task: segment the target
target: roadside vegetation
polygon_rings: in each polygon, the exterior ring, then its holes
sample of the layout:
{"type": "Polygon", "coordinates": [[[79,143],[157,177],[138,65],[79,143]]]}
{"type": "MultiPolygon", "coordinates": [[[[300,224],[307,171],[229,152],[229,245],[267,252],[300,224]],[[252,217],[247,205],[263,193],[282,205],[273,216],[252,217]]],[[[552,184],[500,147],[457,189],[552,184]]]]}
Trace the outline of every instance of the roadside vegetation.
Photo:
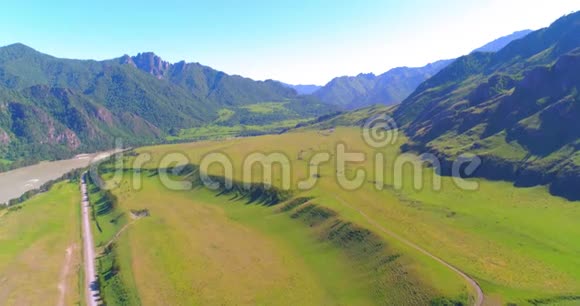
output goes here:
{"type": "Polygon", "coordinates": [[[92,179],[91,176],[87,176],[88,179],[87,190],[91,207],[92,232],[97,254],[97,270],[100,289],[101,297],[106,305],[139,305],[139,298],[134,287],[131,274],[127,273],[126,269],[121,270],[121,265],[129,265],[131,262],[119,262],[128,257],[124,255],[128,252],[127,245],[117,243],[117,239],[125,226],[129,226],[131,219],[130,212],[124,212],[118,208],[118,202],[116,197],[111,192],[102,190],[98,186],[92,179]]]}
{"type": "Polygon", "coordinates": [[[81,279],[80,273],[82,257],[81,252],[82,246],[80,232],[80,195],[77,180],[66,180],[52,185],[46,192],[32,196],[21,203],[4,209],[0,209],[0,300],[3,305],[81,305],[80,285],[81,279]]]}

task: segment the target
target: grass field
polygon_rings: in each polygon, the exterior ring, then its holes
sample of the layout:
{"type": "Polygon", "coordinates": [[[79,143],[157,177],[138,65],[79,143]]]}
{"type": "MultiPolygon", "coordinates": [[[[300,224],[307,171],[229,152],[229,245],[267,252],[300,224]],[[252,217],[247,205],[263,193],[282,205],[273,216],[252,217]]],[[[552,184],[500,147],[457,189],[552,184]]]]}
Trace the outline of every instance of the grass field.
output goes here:
{"type": "Polygon", "coordinates": [[[235,113],[233,110],[224,108],[218,111],[218,119],[216,119],[216,123],[223,123],[228,121],[235,113]]]}
{"type": "Polygon", "coordinates": [[[49,192],[38,195],[20,205],[0,211],[0,300],[2,305],[75,305],[80,303],[80,265],[82,258],[80,237],[80,193],[77,183],[57,183],[49,192]]]}
{"type": "MultiPolygon", "coordinates": [[[[426,188],[416,191],[411,186],[411,169],[405,168],[405,187],[401,190],[392,189],[393,178],[391,174],[392,164],[399,151],[398,145],[378,150],[387,156],[387,177],[385,190],[375,191],[372,177],[360,188],[354,191],[344,191],[337,185],[335,177],[336,169],[332,161],[323,165],[317,187],[301,195],[314,196],[319,204],[339,213],[341,218],[371,229],[375,228],[360,213],[371,216],[374,222],[403,236],[464,271],[476,279],[484,290],[487,304],[506,303],[528,304],[535,303],[554,304],[578,302],[580,294],[580,228],[576,223],[580,216],[579,204],[549,195],[544,187],[515,188],[508,182],[494,182],[478,179],[479,187],[477,191],[464,191],[455,186],[449,177],[442,178],[442,191],[434,191],[429,188],[432,171],[426,168],[424,179],[426,188]]],[[[236,179],[241,179],[242,158],[253,152],[282,152],[288,155],[292,165],[294,181],[308,177],[307,173],[309,156],[318,151],[333,151],[337,142],[347,143],[347,151],[358,150],[372,157],[375,151],[364,144],[356,128],[340,128],[329,135],[314,131],[232,140],[225,142],[210,142],[152,147],[137,150],[153,154],[154,159],[148,166],[152,168],[163,154],[169,152],[185,152],[193,163],[197,163],[207,152],[220,151],[229,155],[234,162],[236,179]]],[[[382,235],[385,240],[393,244],[411,258],[415,268],[426,281],[438,284],[438,290],[452,296],[461,290],[457,280],[438,264],[400,246],[386,235],[382,235]]],[[[346,171],[349,176],[358,168],[372,169],[370,162],[350,166],[346,171]]],[[[221,174],[220,168],[210,170],[215,174],[221,174]]],[[[257,174],[253,179],[258,182],[263,179],[257,174]]],[[[402,136],[398,144],[405,141],[402,136]]],[[[274,178],[274,185],[280,182],[274,178]]]]}
{"type": "Polygon", "coordinates": [[[276,112],[283,112],[288,111],[285,105],[290,102],[267,102],[265,103],[259,103],[247,105],[240,107],[248,110],[251,112],[259,114],[268,114],[276,112]]]}
{"type": "Polygon", "coordinates": [[[372,249],[382,240],[378,237],[365,239],[362,244],[349,237],[359,233],[342,221],[343,231],[331,231],[330,226],[339,220],[334,219],[314,225],[312,217],[298,213],[298,209],[282,211],[279,206],[268,206],[236,200],[202,189],[180,192],[166,190],[155,176],[145,175],[144,184],[140,190],[132,190],[127,176],[113,193],[117,196],[117,207],[98,217],[100,224],[107,223],[132,210],[147,209],[152,216],[133,220],[118,238],[115,249],[117,265],[116,275],[105,281],[105,287],[122,287],[122,294],[105,289],[105,301],[111,306],[123,300],[136,305],[136,296],[143,305],[166,303],[174,305],[373,305],[395,303],[401,305],[427,304],[432,299],[443,296],[466,299],[465,285],[450,272],[436,268],[430,272],[447,281],[445,288],[437,287],[418,273],[425,267],[403,253],[405,249],[390,244],[369,256],[365,249],[372,249]],[[342,238],[332,240],[329,235],[342,238]]]}
{"type": "Polygon", "coordinates": [[[327,110],[323,108],[316,110],[297,101],[287,100],[289,101],[271,102],[265,102],[219,109],[217,118],[211,123],[196,127],[182,129],[165,138],[169,141],[220,139],[225,139],[240,136],[251,136],[269,134],[276,134],[280,132],[294,127],[298,124],[310,121],[321,115],[326,114],[327,110]]]}
{"type": "Polygon", "coordinates": [[[181,130],[178,136],[168,136],[167,139],[171,141],[175,140],[198,139],[221,139],[235,137],[241,135],[275,133],[288,128],[293,128],[299,123],[308,121],[310,119],[290,119],[264,125],[239,125],[229,126],[214,124],[206,125],[206,126],[181,130]]]}

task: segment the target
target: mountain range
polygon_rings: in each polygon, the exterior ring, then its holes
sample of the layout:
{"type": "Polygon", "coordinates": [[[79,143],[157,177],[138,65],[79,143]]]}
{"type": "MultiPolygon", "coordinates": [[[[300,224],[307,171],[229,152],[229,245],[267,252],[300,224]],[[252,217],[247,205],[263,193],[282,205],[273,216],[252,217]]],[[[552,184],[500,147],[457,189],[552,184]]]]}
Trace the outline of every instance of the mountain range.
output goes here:
{"type": "Polygon", "coordinates": [[[442,60],[427,65],[423,67],[416,68],[402,67],[394,68],[378,76],[372,73],[362,74],[350,77],[349,76],[337,77],[321,88],[312,94],[317,97],[322,101],[330,105],[335,105],[345,109],[354,109],[375,104],[384,104],[386,105],[398,103],[404,99],[420,84],[453,61],[451,60],[442,60]]]}
{"type": "Polygon", "coordinates": [[[219,121],[223,125],[248,124],[265,124],[286,119],[311,118],[333,111],[332,107],[323,104],[311,97],[298,96],[295,90],[274,81],[256,81],[236,75],[229,75],[198,63],[179,62],[174,64],[164,61],[153,53],[141,53],[135,56],[126,56],[104,61],[63,59],[44,54],[22,44],[14,44],[0,48],[0,161],[6,162],[11,161],[12,166],[44,159],[65,158],[75,153],[99,150],[112,147],[114,138],[121,138],[126,145],[139,145],[165,141],[167,135],[176,134],[179,130],[200,127],[219,121]],[[280,102],[287,111],[267,116],[258,116],[245,109],[249,104],[280,102]]]}
{"type": "Polygon", "coordinates": [[[405,151],[436,154],[442,164],[438,169],[443,174],[451,174],[452,162],[464,154],[475,155],[481,158],[482,164],[471,176],[510,181],[517,186],[526,187],[547,185],[551,193],[572,200],[580,200],[580,93],[580,12],[575,12],[559,19],[546,28],[531,32],[520,39],[512,41],[496,52],[473,52],[457,59],[418,86],[402,103],[390,106],[376,105],[322,117],[314,123],[313,128],[328,129],[337,126],[362,126],[371,118],[385,114],[394,118],[398,126],[410,140],[401,147],[405,151]]]}
{"type": "Polygon", "coordinates": [[[562,17],[547,28],[532,32],[520,31],[494,41],[458,59],[439,61],[420,68],[394,68],[378,76],[371,74],[336,78],[323,87],[291,85],[272,80],[258,81],[218,71],[198,63],[170,63],[150,52],[102,61],[62,59],[47,55],[19,43],[0,48],[0,168],[15,167],[42,159],[65,158],[77,153],[111,148],[114,138],[122,138],[126,145],[141,145],[162,142],[186,129],[202,129],[208,126],[266,125],[292,119],[320,118],[315,123],[320,126],[331,126],[356,119],[356,124],[363,122],[365,114],[372,115],[378,111],[391,113],[410,140],[404,150],[435,153],[444,161],[452,161],[462,153],[473,153],[483,158],[483,165],[475,175],[489,178],[511,180],[522,186],[549,184],[552,193],[580,200],[580,192],[575,188],[580,182],[580,127],[577,119],[580,115],[579,77],[580,59],[580,12],[562,17]],[[335,111],[374,104],[393,104],[399,101],[403,103],[386,109],[372,108],[336,116],[335,111]]]}
{"type": "Polygon", "coordinates": [[[396,108],[393,116],[413,142],[407,148],[419,152],[429,151],[436,154],[444,160],[452,161],[462,153],[471,153],[480,156],[484,162],[475,175],[496,179],[510,180],[521,186],[549,185],[552,193],[575,199],[580,199],[580,153],[580,93],[580,11],[561,18],[548,27],[528,34],[523,38],[513,41],[497,52],[476,52],[459,58],[422,84],[396,108]]]}
{"type": "Polygon", "coordinates": [[[322,86],[310,84],[304,84],[294,85],[283,83],[282,84],[287,87],[292,88],[300,95],[308,95],[312,94],[321,88],[322,88],[322,86]]]}
{"type": "Polygon", "coordinates": [[[512,41],[518,39],[522,38],[528,34],[532,32],[532,30],[520,30],[522,31],[517,31],[509,35],[504,36],[494,40],[488,43],[483,46],[476,49],[471,52],[497,52],[503,48],[512,41]]]}
{"type": "Polygon", "coordinates": [[[125,55],[115,59],[100,61],[63,59],[44,54],[22,44],[13,44],[0,49],[0,170],[46,159],[66,158],[73,154],[110,148],[115,138],[123,139],[125,145],[138,145],[163,142],[182,131],[216,125],[225,126],[225,130],[245,130],[244,126],[270,126],[294,120],[303,120],[331,113],[341,108],[352,108],[377,103],[388,104],[403,100],[422,82],[449,64],[451,60],[439,61],[420,68],[396,68],[378,76],[370,74],[337,78],[323,87],[312,85],[291,85],[272,80],[256,81],[236,75],[229,75],[198,63],[170,63],[151,52],[140,53],[135,56],[125,55]],[[270,103],[254,112],[248,105],[270,103]]]}
{"type": "MultiPolygon", "coordinates": [[[[454,59],[447,59],[434,62],[422,67],[400,67],[392,69],[380,75],[375,75],[371,73],[354,76],[344,76],[335,78],[324,86],[312,93],[322,101],[326,103],[348,109],[354,109],[375,104],[381,104],[388,105],[400,103],[414,91],[421,83],[437,73],[448,65],[454,61],[454,59]]],[[[494,52],[501,49],[510,42],[521,38],[531,32],[530,30],[522,30],[499,38],[481,47],[474,50],[474,52],[494,52]]]]}

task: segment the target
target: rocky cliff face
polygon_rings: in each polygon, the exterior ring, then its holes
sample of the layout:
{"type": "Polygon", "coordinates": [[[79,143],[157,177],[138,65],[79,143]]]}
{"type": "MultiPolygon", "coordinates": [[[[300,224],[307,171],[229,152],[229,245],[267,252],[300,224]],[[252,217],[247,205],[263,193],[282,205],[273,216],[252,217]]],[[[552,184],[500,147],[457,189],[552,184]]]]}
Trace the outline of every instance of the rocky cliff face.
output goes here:
{"type": "Polygon", "coordinates": [[[160,79],[164,78],[165,73],[166,73],[172,65],[168,62],[164,61],[158,56],[151,52],[146,52],[144,53],[140,53],[136,56],[131,57],[126,55],[121,58],[121,62],[124,64],[130,64],[136,67],[141,70],[146,72],[160,79]]]}

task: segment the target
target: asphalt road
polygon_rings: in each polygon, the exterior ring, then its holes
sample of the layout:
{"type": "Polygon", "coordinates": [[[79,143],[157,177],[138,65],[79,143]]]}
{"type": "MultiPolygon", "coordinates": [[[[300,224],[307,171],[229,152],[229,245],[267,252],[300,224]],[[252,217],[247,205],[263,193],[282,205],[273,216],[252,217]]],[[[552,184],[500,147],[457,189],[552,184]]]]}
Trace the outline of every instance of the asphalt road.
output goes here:
{"type": "Polygon", "coordinates": [[[90,205],[88,199],[87,189],[86,188],[85,176],[84,174],[81,183],[81,192],[82,198],[81,202],[82,210],[82,231],[84,255],[85,278],[85,282],[84,286],[86,291],[86,305],[91,306],[95,306],[99,305],[100,296],[98,282],[95,265],[95,250],[90,221],[90,205]]]}

